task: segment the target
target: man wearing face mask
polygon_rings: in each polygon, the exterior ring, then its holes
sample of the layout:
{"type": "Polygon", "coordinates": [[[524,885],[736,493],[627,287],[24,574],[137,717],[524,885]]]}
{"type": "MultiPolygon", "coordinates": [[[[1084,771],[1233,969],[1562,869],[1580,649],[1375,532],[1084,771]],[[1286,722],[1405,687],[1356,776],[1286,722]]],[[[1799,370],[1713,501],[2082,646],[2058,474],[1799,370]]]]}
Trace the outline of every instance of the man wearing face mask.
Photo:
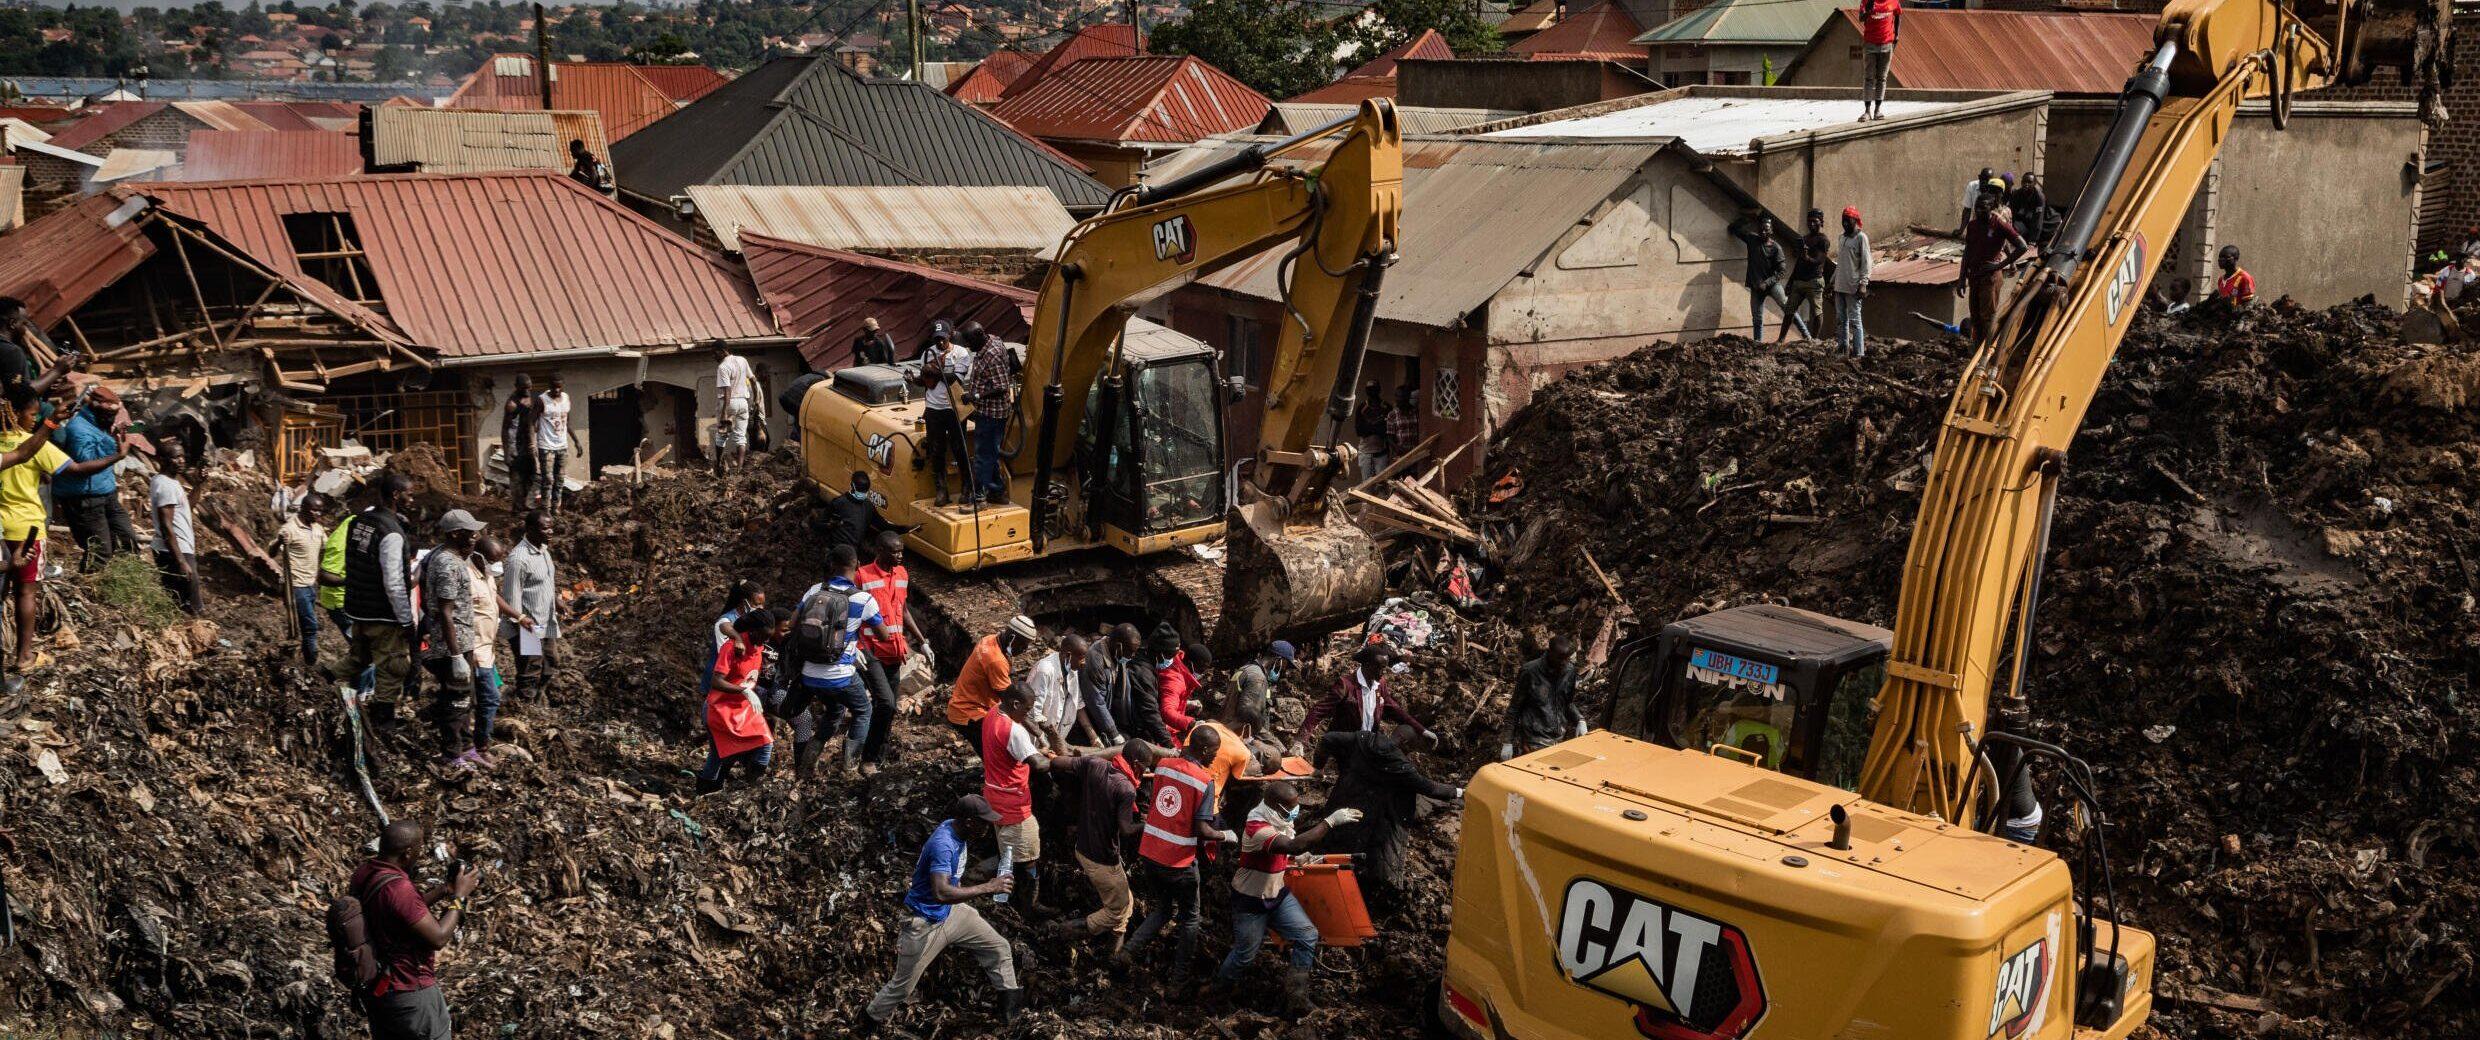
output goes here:
{"type": "Polygon", "coordinates": [[[1303,831],[1296,827],[1301,810],[1298,788],[1286,781],[1266,783],[1263,802],[1248,814],[1240,833],[1240,853],[1233,877],[1230,907],[1234,940],[1205,995],[1210,1001],[1230,992],[1260,951],[1269,926],[1286,940],[1289,963],[1282,983],[1287,1012],[1298,1016],[1312,1010],[1308,983],[1319,945],[1319,931],[1298,899],[1288,890],[1285,879],[1292,855],[1306,852],[1335,828],[1361,819],[1360,810],[1338,807],[1303,831]]]}
{"type": "Polygon", "coordinates": [[[1237,702],[1236,717],[1251,724],[1259,732],[1266,731],[1273,689],[1280,684],[1289,665],[1296,660],[1297,650],[1289,641],[1275,640],[1252,657],[1235,672],[1233,682],[1237,702]]]}

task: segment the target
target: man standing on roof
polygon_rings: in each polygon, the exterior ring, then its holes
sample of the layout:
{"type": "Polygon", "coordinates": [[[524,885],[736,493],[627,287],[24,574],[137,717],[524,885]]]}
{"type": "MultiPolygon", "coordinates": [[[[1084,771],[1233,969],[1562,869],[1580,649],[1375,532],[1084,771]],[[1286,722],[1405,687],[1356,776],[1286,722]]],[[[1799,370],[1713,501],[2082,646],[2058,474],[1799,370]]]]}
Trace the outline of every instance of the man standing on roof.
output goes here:
{"type": "Polygon", "coordinates": [[[1749,294],[1753,339],[1763,341],[1763,310],[1767,300],[1772,300],[1789,321],[1787,299],[1781,286],[1786,265],[1784,251],[1775,238],[1772,217],[1759,213],[1732,223],[1728,230],[1746,245],[1748,251],[1744,281],[1749,294]]]}
{"type": "Polygon", "coordinates": [[[1992,335],[2002,306],[2001,284],[2005,271],[2029,249],[2029,245],[2015,229],[2011,217],[2002,204],[2006,188],[2003,182],[1991,177],[1973,199],[1974,215],[1964,231],[1962,261],[1972,336],[1978,340],[1992,335]]]}
{"type": "Polygon", "coordinates": [[[864,317],[862,329],[855,339],[853,346],[852,365],[889,365],[895,362],[895,348],[891,337],[881,329],[880,324],[875,317],[864,317]]]}
{"type": "Polygon", "coordinates": [[[1899,36],[1900,0],[1860,0],[1857,10],[1864,47],[1863,121],[1883,120],[1882,106],[1887,87],[1892,58],[1899,36]]]}
{"type": "Polygon", "coordinates": [[[1846,207],[1842,212],[1842,234],[1837,243],[1832,278],[1839,320],[1838,341],[1843,350],[1855,357],[1864,357],[1866,352],[1863,311],[1873,267],[1873,258],[1869,238],[1863,229],[1862,217],[1856,207],[1846,207]]]}
{"type": "Polygon", "coordinates": [[[948,468],[952,460],[969,492],[973,483],[972,468],[956,401],[972,368],[972,353],[952,342],[948,323],[942,320],[932,324],[931,339],[922,352],[917,380],[926,390],[924,401],[925,444],[938,505],[944,507],[954,502],[947,485],[948,468]]]}
{"type": "Polygon", "coordinates": [[[724,340],[713,343],[717,366],[715,377],[719,416],[715,442],[717,475],[739,468],[746,458],[755,374],[748,359],[732,352],[724,340]]]}

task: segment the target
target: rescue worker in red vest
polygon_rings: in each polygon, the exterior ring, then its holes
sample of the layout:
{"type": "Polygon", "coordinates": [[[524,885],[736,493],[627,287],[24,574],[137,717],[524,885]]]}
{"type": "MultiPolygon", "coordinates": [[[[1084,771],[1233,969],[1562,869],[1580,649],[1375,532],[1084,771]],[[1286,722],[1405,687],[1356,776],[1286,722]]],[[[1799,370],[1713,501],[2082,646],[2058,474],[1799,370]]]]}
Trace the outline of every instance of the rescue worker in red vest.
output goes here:
{"type": "Polygon", "coordinates": [[[1151,774],[1140,841],[1136,888],[1147,904],[1148,913],[1112,961],[1122,969],[1135,962],[1166,924],[1176,922],[1178,933],[1169,981],[1174,991],[1184,988],[1197,949],[1200,875],[1197,861],[1201,841],[1232,841],[1234,835],[1215,826],[1216,787],[1208,767],[1220,749],[1220,734],[1209,726],[1193,729],[1180,757],[1164,757],[1151,774]]]}
{"type": "Polygon", "coordinates": [[[1312,1011],[1308,985],[1319,942],[1319,931],[1298,899],[1288,889],[1285,879],[1292,855],[1306,851],[1335,828],[1355,822],[1363,815],[1356,808],[1336,808],[1305,830],[1295,829],[1301,802],[1297,788],[1286,780],[1266,783],[1262,800],[1242,824],[1238,862],[1232,881],[1231,913],[1234,939],[1205,996],[1211,999],[1228,992],[1237,982],[1242,971],[1255,960],[1270,926],[1287,941],[1289,965],[1282,983],[1287,1011],[1297,1015],[1312,1011]]]}

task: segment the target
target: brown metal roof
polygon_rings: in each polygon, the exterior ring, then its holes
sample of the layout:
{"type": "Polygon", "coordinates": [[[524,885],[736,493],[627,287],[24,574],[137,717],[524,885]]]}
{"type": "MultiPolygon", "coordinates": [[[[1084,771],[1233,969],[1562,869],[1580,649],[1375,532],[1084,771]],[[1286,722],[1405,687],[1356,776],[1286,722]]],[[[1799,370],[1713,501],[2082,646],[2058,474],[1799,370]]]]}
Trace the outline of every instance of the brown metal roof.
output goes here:
{"type": "Polygon", "coordinates": [[[320,179],[359,174],[362,166],[359,142],[356,136],[321,130],[195,130],[190,133],[182,162],[172,179],[183,181],[215,181],[259,178],[320,179]]]}
{"type": "MultiPolygon", "coordinates": [[[[1404,201],[1398,263],[1387,273],[1377,312],[1381,318],[1439,328],[1453,327],[1552,249],[1568,231],[1631,182],[1668,142],[1656,141],[1619,145],[1495,142],[1466,138],[1408,138],[1405,142],[1404,201]]],[[[1281,298],[1275,276],[1282,251],[1274,249],[1199,280],[1204,283],[1269,301],[1281,298]]],[[[1219,139],[1189,151],[1243,149],[1253,141],[1219,139]]]]}
{"type": "Polygon", "coordinates": [[[993,105],[999,101],[1007,89],[1023,76],[1036,62],[1035,56],[1023,52],[1002,50],[989,55],[945,88],[948,95],[970,104],[993,105]]]}
{"type": "Polygon", "coordinates": [[[713,68],[700,64],[681,65],[649,65],[633,66],[639,75],[644,78],[678,105],[693,101],[728,82],[728,78],[713,68]]]}
{"type": "MultiPolygon", "coordinates": [[[[676,98],[667,90],[688,88],[689,73],[661,72],[662,86],[641,67],[627,62],[551,62],[552,107],[559,110],[593,110],[601,115],[606,138],[615,142],[673,113],[690,98],[676,98]]],[[[543,109],[540,85],[535,76],[534,57],[522,54],[496,54],[463,81],[443,107],[518,111],[543,109]]],[[[729,81],[717,74],[693,95],[701,97],[729,81]]]]}
{"type": "Polygon", "coordinates": [[[299,267],[282,219],[287,214],[335,212],[350,215],[390,318],[417,343],[456,359],[609,348],[651,347],[774,336],[775,329],[746,281],[728,261],[665,230],[562,175],[543,170],[477,174],[365,176],[318,182],[277,181],[144,185],[119,191],[154,196],[167,211],[199,220],[247,253],[283,273],[298,275],[299,267]]]}
{"type": "Polygon", "coordinates": [[[1606,1],[1565,19],[1512,45],[1510,49],[1517,53],[1542,56],[1545,60],[1559,57],[1586,57],[1640,64],[1650,61],[1650,49],[1630,42],[1644,30],[1627,12],[1615,3],[1606,1]]]}
{"type": "Polygon", "coordinates": [[[1029,136],[1058,140],[1188,143],[1216,134],[1254,128],[1265,116],[1272,103],[1259,93],[1196,56],[1161,55],[1117,58],[1086,58],[1051,73],[1027,91],[1012,94],[991,113],[1029,136]]]}
{"type": "Polygon", "coordinates": [[[747,233],[741,240],[751,277],[784,333],[805,337],[799,352],[814,369],[829,370],[850,365],[851,345],[866,318],[874,317],[907,355],[925,341],[932,321],[979,321],[989,332],[1011,341],[1027,340],[1037,295],[1032,291],[901,262],[747,233]]]}
{"type": "Polygon", "coordinates": [[[1452,48],[1443,36],[1435,28],[1425,28],[1417,35],[1385,51],[1370,61],[1349,71],[1344,78],[1371,77],[1394,77],[1399,60],[1407,58],[1422,59],[1451,59],[1455,57],[1452,48]]]}
{"type": "Polygon", "coordinates": [[[53,130],[51,142],[57,147],[83,151],[88,146],[142,119],[163,111],[170,106],[165,102],[114,102],[87,106],[86,113],[64,127],[53,130]]]}
{"type": "Polygon", "coordinates": [[[1392,75],[1374,77],[1348,76],[1289,99],[1292,103],[1356,105],[1361,101],[1374,98],[1395,99],[1398,95],[1398,80],[1392,75]]]}
{"type": "MultiPolygon", "coordinates": [[[[1897,47],[1889,75],[1895,86],[1914,89],[2044,90],[2062,94],[2116,95],[2150,50],[2159,18],[2143,14],[1907,9],[1902,14],[1902,45],[1897,47]]],[[[1827,30],[1858,32],[1854,10],[1843,9],[1839,22],[1828,22],[1827,30]]]]}
{"type": "Polygon", "coordinates": [[[0,295],[14,297],[25,303],[34,326],[44,329],[56,324],[80,304],[133,269],[154,253],[154,247],[134,218],[144,205],[120,212],[127,200],[107,194],[88,196],[0,238],[0,295]]]}
{"type": "Polygon", "coordinates": [[[373,109],[370,133],[374,165],[395,168],[409,163],[428,173],[460,173],[528,169],[569,170],[572,164],[566,143],[582,139],[594,155],[609,157],[599,114],[592,111],[502,111],[412,108],[373,109]]]}
{"type": "Polygon", "coordinates": [[[1088,25],[1038,57],[1029,68],[1013,79],[1002,92],[1002,98],[1013,97],[1026,91],[1051,73],[1087,58],[1136,56],[1148,54],[1146,38],[1133,26],[1120,23],[1088,25]]]}

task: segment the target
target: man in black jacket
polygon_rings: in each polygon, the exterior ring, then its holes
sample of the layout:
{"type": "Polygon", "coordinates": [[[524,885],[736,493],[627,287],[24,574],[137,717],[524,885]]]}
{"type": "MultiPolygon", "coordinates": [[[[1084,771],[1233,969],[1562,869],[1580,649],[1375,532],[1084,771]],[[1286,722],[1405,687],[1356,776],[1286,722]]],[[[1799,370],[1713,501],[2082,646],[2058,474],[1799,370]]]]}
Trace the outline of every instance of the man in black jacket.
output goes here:
{"type": "Polygon", "coordinates": [[[1390,731],[1331,731],[1319,740],[1314,761],[1321,770],[1331,765],[1337,770],[1338,780],[1327,803],[1331,807],[1352,807],[1363,813],[1361,821],[1338,828],[1319,851],[1354,853],[1354,870],[1373,907],[1395,905],[1398,894],[1397,882],[1408,842],[1401,828],[1415,817],[1419,797],[1460,803],[1463,789],[1428,780],[1409,759],[1402,747],[1421,739],[1419,729],[1399,724],[1390,731]]]}
{"type": "Polygon", "coordinates": [[[1508,728],[1499,755],[1502,760],[1550,746],[1571,735],[1582,736],[1588,729],[1574,703],[1577,675],[1573,665],[1574,639],[1564,633],[1554,636],[1545,654],[1520,666],[1507,716],[1508,728]]]}
{"type": "Polygon", "coordinates": [[[895,357],[895,347],[891,337],[882,330],[877,318],[864,318],[862,330],[855,339],[853,346],[853,365],[882,365],[893,364],[895,357]]]}
{"type": "Polygon", "coordinates": [[[412,669],[412,653],[418,619],[412,608],[409,563],[411,551],[403,515],[413,507],[412,481],[399,471],[383,469],[374,482],[376,502],[356,515],[345,544],[345,615],[351,620],[350,657],[344,676],[359,676],[365,668],[376,668],[376,692],[392,698],[403,692],[412,669]]]}
{"type": "Polygon", "coordinates": [[[850,475],[847,493],[831,498],[821,509],[820,522],[822,540],[829,549],[838,544],[851,545],[859,555],[868,536],[881,525],[873,503],[871,476],[865,471],[855,471],[850,475]]]}
{"type": "Polygon", "coordinates": [[[1785,252],[1774,237],[1774,224],[1770,216],[1760,213],[1750,218],[1745,218],[1730,225],[1729,232],[1747,245],[1748,253],[1744,281],[1749,293],[1753,338],[1761,341],[1764,337],[1763,305],[1770,299],[1789,317],[1782,281],[1786,266],[1785,252]]]}

